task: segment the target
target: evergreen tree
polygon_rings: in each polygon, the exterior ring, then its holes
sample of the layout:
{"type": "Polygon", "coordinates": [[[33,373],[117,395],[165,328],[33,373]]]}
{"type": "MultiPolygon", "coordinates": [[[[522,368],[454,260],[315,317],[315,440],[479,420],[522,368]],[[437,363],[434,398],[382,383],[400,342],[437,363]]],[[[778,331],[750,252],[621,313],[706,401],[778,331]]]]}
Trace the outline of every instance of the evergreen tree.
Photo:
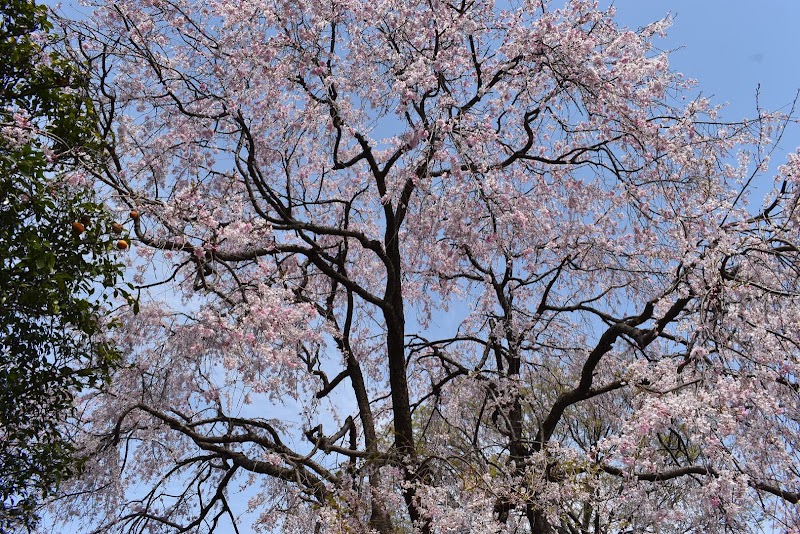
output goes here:
{"type": "Polygon", "coordinates": [[[64,426],[73,413],[73,397],[78,390],[101,384],[117,354],[104,336],[101,314],[121,271],[112,249],[112,222],[107,211],[95,200],[92,189],[82,183],[82,175],[98,143],[91,104],[87,100],[79,67],[54,50],[55,41],[45,8],[27,0],[4,0],[0,6],[0,70],[0,259],[0,474],[0,531],[32,527],[36,522],[35,506],[81,466],[64,426]]]}

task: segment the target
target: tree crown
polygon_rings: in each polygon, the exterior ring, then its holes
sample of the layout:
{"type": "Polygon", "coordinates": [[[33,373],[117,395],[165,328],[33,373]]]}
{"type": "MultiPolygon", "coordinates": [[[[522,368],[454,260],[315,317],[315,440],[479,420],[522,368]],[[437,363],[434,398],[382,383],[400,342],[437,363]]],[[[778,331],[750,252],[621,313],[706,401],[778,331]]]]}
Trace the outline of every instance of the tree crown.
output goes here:
{"type": "Polygon", "coordinates": [[[83,444],[95,460],[74,491],[92,492],[103,528],[212,530],[223,521],[238,522],[230,496],[239,479],[253,485],[250,509],[263,529],[369,532],[592,532],[744,529],[765,520],[797,528],[798,322],[796,156],[781,168],[761,210],[746,207],[748,187],[764,168],[760,155],[787,120],[767,113],[750,122],[724,125],[704,98],[682,101],[690,86],[650,44],[666,20],[636,31],[620,27],[592,1],[518,2],[505,9],[492,2],[372,1],[213,3],[131,0],[98,6],[94,21],[70,25],[78,53],[92,66],[94,95],[113,164],[96,176],[135,215],[130,222],[143,259],[141,285],[159,289],[127,323],[122,343],[131,366],[117,372],[111,392],[93,397],[83,444]],[[157,295],[166,286],[184,299],[182,309],[157,295]],[[171,266],[156,282],[147,266],[171,266]],[[274,415],[281,403],[298,407],[296,414],[274,415]]]}

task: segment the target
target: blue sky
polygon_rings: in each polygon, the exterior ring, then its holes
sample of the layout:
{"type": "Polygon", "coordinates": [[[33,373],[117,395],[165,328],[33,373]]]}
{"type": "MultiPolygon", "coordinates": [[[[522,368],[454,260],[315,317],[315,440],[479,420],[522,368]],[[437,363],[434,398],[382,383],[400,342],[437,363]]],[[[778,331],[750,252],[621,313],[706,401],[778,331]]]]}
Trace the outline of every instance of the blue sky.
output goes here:
{"type": "Polygon", "coordinates": [[[674,23],[666,39],[657,42],[665,50],[675,50],[671,56],[671,63],[675,69],[699,81],[706,94],[716,96],[715,100],[732,103],[732,111],[744,113],[752,109],[756,87],[760,82],[765,103],[772,108],[790,102],[800,86],[800,3],[796,0],[764,0],[758,4],[749,0],[615,0],[618,21],[628,26],[638,27],[669,13],[674,15],[674,23]]]}
{"type": "MultiPolygon", "coordinates": [[[[765,109],[789,111],[788,107],[800,87],[800,0],[763,0],[756,2],[749,0],[613,0],[620,23],[633,28],[639,27],[671,13],[675,19],[667,37],[655,43],[664,50],[672,50],[670,62],[673,69],[697,80],[699,89],[714,102],[729,104],[722,116],[728,121],[755,116],[756,90],[760,83],[760,103],[765,109]]],[[[788,130],[781,144],[784,153],[794,151],[800,144],[800,125],[788,130]]],[[[781,163],[784,158],[776,155],[773,167],[781,163]]],[[[611,0],[601,0],[602,7],[609,5],[611,0]]]]}

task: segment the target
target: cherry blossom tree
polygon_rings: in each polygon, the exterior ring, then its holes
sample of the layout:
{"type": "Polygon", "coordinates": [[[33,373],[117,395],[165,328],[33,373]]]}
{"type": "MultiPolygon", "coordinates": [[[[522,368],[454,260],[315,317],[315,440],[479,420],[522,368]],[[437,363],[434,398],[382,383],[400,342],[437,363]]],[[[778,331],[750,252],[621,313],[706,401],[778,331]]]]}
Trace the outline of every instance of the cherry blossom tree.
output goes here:
{"type": "Polygon", "coordinates": [[[752,121],[726,124],[651,44],[670,25],[667,19],[636,31],[621,27],[594,2],[394,0],[260,1],[122,0],[96,6],[92,20],[69,23],[77,55],[93,67],[96,104],[107,142],[108,166],[95,177],[114,208],[125,214],[134,249],[127,253],[141,291],[141,313],[127,317],[119,342],[129,362],[105,389],[82,399],[83,419],[77,429],[87,461],[84,475],[56,505],[62,518],[79,517],[103,532],[208,532],[215,531],[399,533],[509,532],[562,533],[745,531],[757,527],[800,530],[800,391],[800,259],[798,253],[800,153],[766,179],[768,155],[791,118],[762,112],[752,121]]]}

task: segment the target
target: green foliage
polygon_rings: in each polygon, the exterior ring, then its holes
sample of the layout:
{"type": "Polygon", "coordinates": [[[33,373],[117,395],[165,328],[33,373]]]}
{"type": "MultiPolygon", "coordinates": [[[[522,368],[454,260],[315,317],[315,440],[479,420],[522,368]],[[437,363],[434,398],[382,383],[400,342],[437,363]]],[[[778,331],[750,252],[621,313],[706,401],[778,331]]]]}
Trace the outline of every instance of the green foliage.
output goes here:
{"type": "Polygon", "coordinates": [[[32,527],[36,521],[35,507],[63,481],[81,468],[65,428],[73,412],[74,393],[86,388],[101,386],[118,357],[113,345],[105,340],[104,332],[111,326],[101,321],[110,297],[121,294],[116,287],[122,267],[114,258],[110,216],[94,198],[93,191],[75,181],[77,173],[91,161],[99,141],[94,125],[93,110],[82,89],[80,69],[53,50],[54,40],[44,7],[24,0],[2,1],[0,15],[0,72],[2,79],[0,110],[0,295],[0,485],[0,531],[32,527]]]}

